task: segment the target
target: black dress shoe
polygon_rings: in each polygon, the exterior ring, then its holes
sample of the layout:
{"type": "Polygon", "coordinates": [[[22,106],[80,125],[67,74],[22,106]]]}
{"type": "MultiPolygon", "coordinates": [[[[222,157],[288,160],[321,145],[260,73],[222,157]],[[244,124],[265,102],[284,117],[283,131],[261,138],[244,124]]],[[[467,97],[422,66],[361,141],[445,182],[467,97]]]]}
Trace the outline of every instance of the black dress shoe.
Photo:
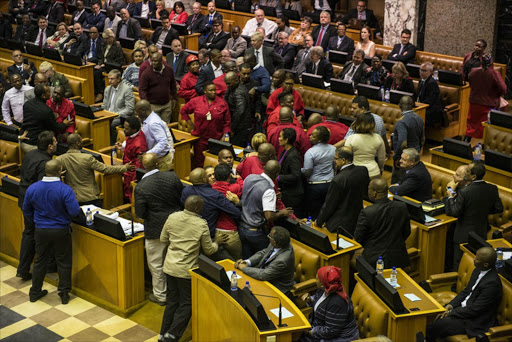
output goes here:
{"type": "Polygon", "coordinates": [[[41,298],[47,295],[48,293],[48,291],[46,290],[42,290],[39,294],[35,295],[30,295],[30,302],[35,302],[41,298]]]}
{"type": "Polygon", "coordinates": [[[68,292],[62,292],[58,294],[61,298],[62,304],[64,304],[64,305],[69,303],[70,297],[68,292]]]}
{"type": "Polygon", "coordinates": [[[32,279],[32,274],[28,273],[24,274],[20,273],[17,273],[16,276],[17,277],[21,278],[22,281],[27,281],[32,279]]]}

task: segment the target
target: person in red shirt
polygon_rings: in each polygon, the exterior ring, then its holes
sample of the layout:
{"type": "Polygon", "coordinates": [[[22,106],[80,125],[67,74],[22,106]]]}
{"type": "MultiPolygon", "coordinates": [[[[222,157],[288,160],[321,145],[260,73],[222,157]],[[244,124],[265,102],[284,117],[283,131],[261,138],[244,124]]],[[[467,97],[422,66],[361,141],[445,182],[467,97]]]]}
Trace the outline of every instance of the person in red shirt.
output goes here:
{"type": "Polygon", "coordinates": [[[192,99],[181,108],[181,118],[189,124],[193,129],[190,134],[201,138],[194,143],[194,167],[202,167],[204,163],[204,158],[203,151],[207,150],[208,146],[208,139],[212,138],[220,141],[224,134],[229,134],[231,127],[231,119],[228,105],[225,100],[220,97],[216,96],[216,85],[210,82],[205,85],[205,95],[199,96],[192,99]],[[194,122],[193,124],[189,115],[194,114],[194,122]]]}
{"type": "Polygon", "coordinates": [[[55,132],[58,141],[66,143],[68,134],[73,133],[76,127],[75,118],[75,111],[73,103],[69,100],[64,97],[65,91],[63,87],[57,86],[54,90],[52,98],[47,100],[46,105],[51,108],[56,116],[56,121],[60,123],[67,119],[73,121],[72,125],[66,127],[65,131],[61,132],[55,132]]]}
{"type": "Polygon", "coordinates": [[[275,149],[270,143],[262,143],[258,148],[256,156],[251,156],[244,159],[236,168],[237,173],[240,175],[243,180],[247,177],[252,174],[259,174],[263,173],[265,164],[269,160],[276,158],[275,149]]]}
{"type": "Polygon", "coordinates": [[[237,72],[236,67],[236,63],[232,61],[228,61],[222,66],[223,73],[222,75],[214,79],[213,82],[216,86],[217,96],[224,98],[227,91],[227,86],[225,82],[225,76],[229,71],[237,72]]]}
{"type": "Polygon", "coordinates": [[[271,116],[270,115],[279,105],[279,95],[284,92],[291,92],[294,100],[293,109],[299,121],[302,121],[304,114],[304,110],[305,106],[301,96],[297,90],[293,89],[294,84],[294,76],[287,72],[283,86],[275,90],[270,96],[268,100],[267,107],[267,115],[271,116]]]}
{"type": "Polygon", "coordinates": [[[197,56],[190,54],[186,59],[186,63],[188,67],[189,71],[188,73],[184,75],[180,83],[180,86],[178,92],[178,96],[184,99],[186,104],[190,100],[198,95],[195,89],[195,86],[197,82],[200,68],[200,65],[197,56]]]}
{"type": "Polygon", "coordinates": [[[279,137],[281,130],[288,127],[293,128],[296,132],[297,137],[294,145],[299,152],[302,158],[303,158],[306,151],[311,148],[311,144],[306,134],[302,128],[296,127],[293,123],[293,115],[292,110],[288,107],[284,107],[280,109],[279,118],[281,123],[277,126],[270,132],[268,136],[268,140],[274,147],[277,155],[279,155],[284,151],[284,147],[280,146],[279,141],[279,137]]]}
{"type": "Polygon", "coordinates": [[[308,129],[307,133],[308,139],[316,127],[321,126],[328,128],[331,134],[328,144],[333,145],[342,140],[343,140],[349,128],[342,123],[338,121],[339,109],[334,106],[328,106],[324,112],[325,116],[325,122],[319,123],[314,125],[308,129]]]}
{"type": "MultiPolygon", "coordinates": [[[[129,164],[134,165],[138,168],[143,168],[142,162],[137,158],[148,150],[148,149],[144,133],[141,129],[141,124],[138,118],[134,116],[129,116],[124,123],[124,131],[126,139],[123,143],[117,142],[115,146],[117,150],[124,151],[123,160],[123,164],[129,164]]],[[[132,194],[131,182],[136,179],[136,169],[132,169],[134,170],[128,171],[123,174],[124,184],[123,188],[124,192],[124,196],[127,200],[131,200],[132,194]]]]}
{"type": "MultiPolygon", "coordinates": [[[[294,100],[292,94],[288,92],[288,93],[282,92],[279,97],[279,105],[268,117],[267,121],[265,122],[263,127],[266,129],[267,135],[278,125],[281,123],[279,119],[279,113],[282,107],[293,108],[294,100]]],[[[302,129],[301,123],[296,119],[295,114],[293,117],[293,124],[298,128],[302,129]]]]}

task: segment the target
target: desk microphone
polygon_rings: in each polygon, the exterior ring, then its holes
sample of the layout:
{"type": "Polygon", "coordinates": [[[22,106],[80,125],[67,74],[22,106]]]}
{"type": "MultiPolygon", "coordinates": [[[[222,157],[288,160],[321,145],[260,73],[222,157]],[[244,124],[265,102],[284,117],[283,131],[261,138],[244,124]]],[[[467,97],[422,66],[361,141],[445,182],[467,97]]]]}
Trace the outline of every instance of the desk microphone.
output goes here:
{"type": "Polygon", "coordinates": [[[288,325],[282,323],[282,305],[280,297],[267,295],[253,293],[251,292],[254,296],[257,296],[270,298],[274,298],[279,300],[279,320],[278,327],[285,327],[288,325]]]}

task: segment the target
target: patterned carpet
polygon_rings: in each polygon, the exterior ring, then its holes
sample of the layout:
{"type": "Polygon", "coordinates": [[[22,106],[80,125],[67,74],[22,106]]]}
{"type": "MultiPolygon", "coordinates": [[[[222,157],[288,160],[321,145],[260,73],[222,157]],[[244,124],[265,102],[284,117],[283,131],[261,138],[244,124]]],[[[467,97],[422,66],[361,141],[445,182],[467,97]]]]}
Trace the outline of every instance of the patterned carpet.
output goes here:
{"type": "MultiPolygon", "coordinates": [[[[158,337],[157,333],[141,325],[130,319],[125,319],[73,295],[68,305],[62,305],[55,286],[45,282],[42,288],[48,290],[49,294],[34,303],[29,302],[28,293],[31,285],[31,281],[24,282],[16,276],[16,269],[0,260],[0,340],[4,342],[24,342],[28,341],[53,342],[61,341],[84,342],[114,341],[139,342],[156,342],[158,337]]],[[[161,323],[161,315],[157,320],[161,323]]]]}

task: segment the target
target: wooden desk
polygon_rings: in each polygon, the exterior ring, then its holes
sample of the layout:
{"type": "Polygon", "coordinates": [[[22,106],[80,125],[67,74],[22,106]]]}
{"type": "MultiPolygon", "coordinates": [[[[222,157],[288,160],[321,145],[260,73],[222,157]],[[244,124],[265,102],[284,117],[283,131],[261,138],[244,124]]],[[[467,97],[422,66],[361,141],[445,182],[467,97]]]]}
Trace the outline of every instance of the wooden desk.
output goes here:
{"type": "Polygon", "coordinates": [[[76,115],[77,122],[79,120],[88,122],[89,127],[88,130],[90,133],[90,137],[92,141],[92,145],[91,149],[97,151],[103,148],[110,146],[110,127],[111,121],[118,116],[118,114],[103,110],[94,113],[96,119],[88,119],[84,117],[76,115]]]}
{"type": "Polygon", "coordinates": [[[199,137],[194,136],[189,133],[175,129],[171,129],[176,139],[180,141],[174,145],[175,153],[173,161],[174,170],[180,179],[184,179],[184,178],[189,176],[191,171],[191,156],[190,152],[191,148],[195,141],[199,140],[199,137]]]}
{"type": "MultiPolygon", "coordinates": [[[[320,263],[319,267],[330,266],[335,266],[344,270],[342,273],[342,282],[346,290],[349,291],[349,284],[350,272],[348,271],[350,268],[350,261],[355,251],[363,247],[358,242],[340,234],[340,237],[353,244],[353,246],[337,251],[333,254],[325,254],[295,239],[291,239],[292,243],[298,245],[312,253],[318,255],[320,258],[320,263]]],[[[336,241],[336,233],[332,233],[326,228],[320,228],[313,224],[312,228],[327,235],[329,237],[329,241],[336,241]]],[[[335,249],[337,245],[332,245],[333,249],[335,249]]]]}
{"type": "MultiPolygon", "coordinates": [[[[19,260],[19,255],[21,243],[22,233],[24,229],[24,223],[22,211],[18,206],[18,198],[9,195],[2,192],[0,192],[0,257],[12,264],[17,264],[17,260],[19,260]]],[[[1,182],[6,175],[10,178],[19,181],[19,178],[13,177],[4,173],[0,173],[0,180],[1,182]]]]}
{"type": "MultiPolygon", "coordinates": [[[[512,244],[506,240],[502,238],[501,239],[487,240],[488,243],[494,248],[512,248],[512,244]]],[[[463,253],[467,253],[473,257],[475,256],[475,254],[467,248],[467,243],[463,243],[465,244],[460,244],[460,247],[463,253]]]]}
{"type": "MultiPolygon", "coordinates": [[[[77,66],[57,61],[49,61],[57,72],[78,77],[85,80],[82,95],[85,103],[90,105],[94,103],[94,84],[93,71],[94,63],[88,63],[83,66],[77,66]]],[[[41,63],[48,60],[43,57],[36,56],[25,53],[22,55],[32,62],[33,62],[38,69],[41,63]]],[[[0,58],[12,61],[12,50],[0,48],[0,58]]]]}
{"type": "MultiPolygon", "coordinates": [[[[262,342],[269,341],[291,341],[297,339],[303,331],[308,330],[311,326],[306,318],[295,304],[280,291],[268,282],[254,279],[245,274],[241,273],[241,278],[238,282],[239,291],[244,287],[246,280],[250,281],[251,288],[254,293],[279,297],[283,306],[295,316],[282,320],[288,327],[278,328],[278,317],[269,311],[280,306],[276,298],[257,297],[264,307],[267,314],[276,327],[276,330],[260,331],[250,316],[235,299],[222,289],[191,269],[192,285],[192,341],[258,341],[262,342]]],[[[234,270],[234,263],[228,259],[218,262],[226,271],[234,270]]]]}
{"type": "MultiPolygon", "coordinates": [[[[467,165],[472,161],[470,160],[451,155],[443,152],[443,146],[438,146],[430,149],[431,155],[431,163],[454,171],[461,165],[467,165]]],[[[486,165],[486,172],[483,180],[508,188],[512,188],[512,173],[486,165]]],[[[484,160],[486,156],[482,155],[482,160],[484,160]]]]}
{"type": "MultiPolygon", "coordinates": [[[[396,342],[416,341],[416,333],[420,331],[425,332],[428,320],[436,315],[446,310],[425,291],[411,278],[400,268],[397,271],[397,281],[401,288],[397,289],[405,307],[410,312],[406,314],[397,314],[392,310],[387,305],[380,297],[359,278],[358,274],[354,274],[357,281],[356,287],[361,286],[367,295],[372,296],[386,308],[388,312],[388,320],[387,337],[396,342]],[[420,301],[412,302],[403,295],[412,293],[420,298],[420,301]],[[410,311],[411,307],[420,309],[416,311],[410,311]]],[[[388,269],[384,271],[384,277],[389,279],[391,270],[388,269]]]]}

